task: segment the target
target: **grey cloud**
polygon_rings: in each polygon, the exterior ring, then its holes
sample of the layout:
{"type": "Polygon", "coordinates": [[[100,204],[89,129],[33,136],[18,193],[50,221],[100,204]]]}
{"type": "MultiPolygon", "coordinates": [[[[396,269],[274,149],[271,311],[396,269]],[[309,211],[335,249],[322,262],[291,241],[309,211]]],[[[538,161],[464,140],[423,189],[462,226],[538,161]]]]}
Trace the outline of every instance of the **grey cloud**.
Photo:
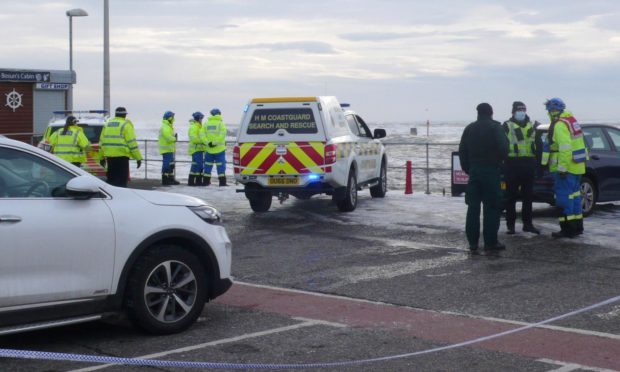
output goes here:
{"type": "Polygon", "coordinates": [[[241,26],[234,24],[223,24],[215,27],[215,28],[220,29],[233,29],[238,28],[241,26]]]}
{"type": "Polygon", "coordinates": [[[598,27],[615,31],[620,31],[620,13],[616,13],[614,14],[609,14],[601,16],[597,19],[596,24],[598,27]]]}
{"type": "Polygon", "coordinates": [[[263,43],[247,45],[232,48],[237,49],[244,49],[249,48],[268,49],[273,51],[294,50],[298,50],[309,53],[316,54],[335,54],[337,53],[331,45],[327,43],[322,42],[306,41],[300,41],[296,42],[274,43],[263,43]]]}
{"type": "Polygon", "coordinates": [[[401,39],[419,37],[426,36],[430,36],[435,33],[411,32],[404,32],[400,33],[396,32],[361,32],[359,33],[351,33],[343,34],[339,35],[340,38],[351,41],[385,41],[401,39]]]}

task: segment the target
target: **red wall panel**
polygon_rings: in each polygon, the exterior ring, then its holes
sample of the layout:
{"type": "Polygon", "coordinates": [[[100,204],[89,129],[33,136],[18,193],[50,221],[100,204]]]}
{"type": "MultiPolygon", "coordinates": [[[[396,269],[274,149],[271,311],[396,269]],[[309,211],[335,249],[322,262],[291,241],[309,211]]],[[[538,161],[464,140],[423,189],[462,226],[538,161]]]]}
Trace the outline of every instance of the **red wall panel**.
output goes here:
{"type": "MultiPolygon", "coordinates": [[[[21,133],[32,133],[33,129],[33,83],[2,82],[0,85],[0,134],[21,133]],[[14,90],[21,95],[21,106],[14,110],[7,105],[7,95],[14,90]]],[[[30,142],[30,136],[9,136],[12,138],[30,142]]]]}

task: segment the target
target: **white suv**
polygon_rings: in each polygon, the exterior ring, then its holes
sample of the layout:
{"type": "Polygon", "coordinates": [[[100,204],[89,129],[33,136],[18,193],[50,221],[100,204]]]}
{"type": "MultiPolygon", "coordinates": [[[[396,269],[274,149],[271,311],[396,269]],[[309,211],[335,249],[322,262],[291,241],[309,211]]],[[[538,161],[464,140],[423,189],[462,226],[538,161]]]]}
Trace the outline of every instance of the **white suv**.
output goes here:
{"type": "Polygon", "coordinates": [[[226,292],[231,285],[231,244],[217,210],[199,199],[178,194],[117,188],[46,152],[26,144],[0,136],[0,308],[0,335],[100,319],[107,313],[125,310],[138,326],[152,333],[164,334],[182,331],[191,325],[201,313],[205,302],[226,292]]]}
{"type": "Polygon", "coordinates": [[[385,129],[377,129],[372,133],[362,118],[353,111],[345,110],[335,97],[286,97],[282,98],[254,98],[245,107],[233,156],[235,180],[245,186],[243,190],[253,210],[257,212],[267,212],[275,195],[282,201],[290,195],[303,199],[322,193],[331,195],[340,211],[353,211],[357,204],[357,192],[367,185],[373,197],[384,197],[387,191],[387,157],[384,145],[378,140],[386,135],[385,129]]]}

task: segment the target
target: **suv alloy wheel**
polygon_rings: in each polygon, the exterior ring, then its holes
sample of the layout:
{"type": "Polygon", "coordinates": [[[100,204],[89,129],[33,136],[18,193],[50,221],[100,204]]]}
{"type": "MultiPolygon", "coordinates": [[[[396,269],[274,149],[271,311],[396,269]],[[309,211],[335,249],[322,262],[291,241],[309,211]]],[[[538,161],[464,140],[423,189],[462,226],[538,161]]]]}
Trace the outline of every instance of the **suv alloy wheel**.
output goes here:
{"type": "Polygon", "coordinates": [[[129,281],[127,300],[128,314],[142,328],[148,332],[156,334],[167,334],[179,332],[187,328],[194,323],[202,311],[205,302],[207,291],[207,280],[205,270],[197,256],[186,250],[173,245],[160,245],[153,248],[138,260],[129,281]]]}

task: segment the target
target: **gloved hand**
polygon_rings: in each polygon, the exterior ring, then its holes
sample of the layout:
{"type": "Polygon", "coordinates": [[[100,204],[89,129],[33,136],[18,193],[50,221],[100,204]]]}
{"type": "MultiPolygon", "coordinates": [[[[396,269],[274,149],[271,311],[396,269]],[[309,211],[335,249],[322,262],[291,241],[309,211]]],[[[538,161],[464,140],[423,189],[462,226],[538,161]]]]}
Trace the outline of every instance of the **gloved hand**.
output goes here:
{"type": "Polygon", "coordinates": [[[178,133],[175,133],[174,136],[177,141],[178,139],[178,133]]]}
{"type": "Polygon", "coordinates": [[[105,158],[100,160],[100,164],[104,169],[106,166],[106,162],[105,158]]]}
{"type": "Polygon", "coordinates": [[[567,175],[567,173],[565,172],[559,172],[559,175],[561,179],[566,179],[567,175]]]}
{"type": "Polygon", "coordinates": [[[170,164],[169,168],[170,168],[171,171],[174,171],[175,167],[175,164],[170,164]]]}
{"type": "Polygon", "coordinates": [[[141,160],[137,160],[137,168],[140,168],[142,163],[142,161],[141,160]]]}
{"type": "Polygon", "coordinates": [[[212,148],[216,146],[213,142],[209,142],[208,145],[211,149],[212,148]]]}

